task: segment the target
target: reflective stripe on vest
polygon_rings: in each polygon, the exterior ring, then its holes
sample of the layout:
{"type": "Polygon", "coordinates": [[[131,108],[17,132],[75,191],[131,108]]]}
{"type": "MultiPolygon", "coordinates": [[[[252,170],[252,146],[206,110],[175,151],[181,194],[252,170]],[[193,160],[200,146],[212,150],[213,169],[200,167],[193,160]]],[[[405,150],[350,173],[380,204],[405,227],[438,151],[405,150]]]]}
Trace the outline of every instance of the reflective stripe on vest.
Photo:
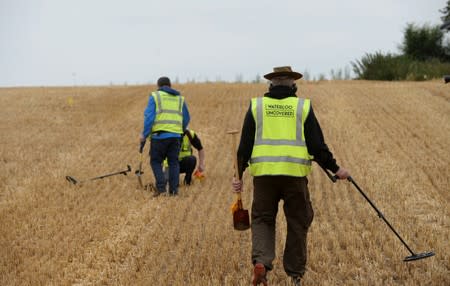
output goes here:
{"type": "Polygon", "coordinates": [[[183,114],[182,110],[184,99],[182,96],[177,96],[171,95],[163,91],[157,91],[152,93],[152,95],[155,99],[156,111],[156,115],[153,127],[151,132],[164,131],[182,134],[182,126],[183,114]]]}
{"type": "Polygon", "coordinates": [[[250,171],[253,176],[272,175],[283,175],[301,177],[308,175],[311,170],[311,161],[312,157],[308,152],[304,136],[304,123],[309,112],[310,106],[310,100],[295,97],[291,97],[283,99],[275,99],[266,97],[252,98],[252,114],[256,124],[255,139],[250,162],[250,171]]]}

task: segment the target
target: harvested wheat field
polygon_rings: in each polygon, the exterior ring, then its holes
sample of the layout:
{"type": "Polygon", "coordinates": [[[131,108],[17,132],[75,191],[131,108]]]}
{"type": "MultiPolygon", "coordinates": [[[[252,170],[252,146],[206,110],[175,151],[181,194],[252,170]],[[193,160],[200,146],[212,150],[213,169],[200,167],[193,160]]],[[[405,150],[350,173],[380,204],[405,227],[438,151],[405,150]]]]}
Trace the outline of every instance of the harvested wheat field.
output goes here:
{"type": "MultiPolygon", "coordinates": [[[[150,192],[139,189],[134,172],[139,164],[138,141],[148,94],[155,86],[58,88],[0,88],[0,161],[0,285],[251,285],[250,231],[239,232],[233,229],[230,207],[234,199],[231,189],[233,170],[231,139],[225,131],[240,128],[251,97],[260,95],[267,89],[265,84],[212,84],[187,84],[175,86],[185,96],[191,115],[190,127],[199,134],[206,152],[206,178],[189,187],[181,187],[179,197],[152,197],[150,192]],[[128,164],[133,168],[130,173],[74,185],[65,180],[66,175],[84,179],[126,169],[128,164]]],[[[329,146],[339,163],[350,170],[355,180],[415,252],[435,251],[436,256],[408,263],[401,261],[410,254],[351,183],[343,180],[333,184],[316,164],[309,183],[315,215],[310,231],[308,269],[302,285],[450,285],[450,86],[437,82],[331,82],[300,83],[299,94],[310,98],[329,146]]],[[[286,227],[280,206],[277,233],[277,256],[274,270],[269,273],[269,285],[288,285],[281,261],[286,227]]],[[[251,178],[247,172],[244,177],[245,189],[243,196],[244,208],[251,209],[251,178]]],[[[147,183],[154,181],[146,155],[143,179],[147,183]]]]}

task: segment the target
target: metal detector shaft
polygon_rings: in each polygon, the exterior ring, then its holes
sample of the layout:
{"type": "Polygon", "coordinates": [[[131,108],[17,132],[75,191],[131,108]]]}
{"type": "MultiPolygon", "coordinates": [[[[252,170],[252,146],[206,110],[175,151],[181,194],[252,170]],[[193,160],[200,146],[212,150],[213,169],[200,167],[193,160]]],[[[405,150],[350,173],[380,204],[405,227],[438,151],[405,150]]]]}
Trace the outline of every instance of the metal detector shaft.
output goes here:
{"type": "Polygon", "coordinates": [[[346,180],[350,181],[363,196],[369,203],[372,207],[377,213],[380,218],[385,222],[398,238],[408,250],[412,255],[416,255],[415,254],[402,238],[398,233],[388,221],[384,216],[382,212],[379,210],[377,208],[374,204],[366,195],[362,190],[356,183],[352,178],[353,177],[348,177],[348,179],[346,180]]]}
{"type": "Polygon", "coordinates": [[[127,175],[127,173],[131,171],[131,166],[129,165],[127,165],[127,170],[120,171],[104,175],[100,176],[90,179],[91,180],[103,179],[103,178],[107,177],[121,174],[126,175],[127,175]]]}
{"type": "Polygon", "coordinates": [[[129,165],[127,165],[127,170],[124,170],[108,174],[96,177],[82,181],[79,181],[75,179],[76,178],[70,176],[66,176],[66,180],[67,180],[71,183],[76,184],[80,184],[86,181],[90,180],[94,180],[103,179],[103,178],[121,174],[126,175],[127,175],[127,173],[131,171],[131,166],[129,165]]]}
{"type": "MultiPolygon", "coordinates": [[[[363,191],[357,184],[350,175],[347,179],[349,181],[353,184],[360,193],[369,203],[372,207],[377,213],[379,217],[383,220],[394,233],[411,254],[412,255],[407,257],[403,260],[406,261],[411,261],[420,259],[428,257],[434,256],[434,252],[421,253],[417,254],[412,251],[412,250],[407,244],[393,227],[384,216],[383,214],[367,196],[363,191]]],[[[336,175],[331,175],[329,171],[323,167],[321,165],[321,167],[325,172],[330,179],[334,182],[335,182],[340,178],[336,175]]]]}

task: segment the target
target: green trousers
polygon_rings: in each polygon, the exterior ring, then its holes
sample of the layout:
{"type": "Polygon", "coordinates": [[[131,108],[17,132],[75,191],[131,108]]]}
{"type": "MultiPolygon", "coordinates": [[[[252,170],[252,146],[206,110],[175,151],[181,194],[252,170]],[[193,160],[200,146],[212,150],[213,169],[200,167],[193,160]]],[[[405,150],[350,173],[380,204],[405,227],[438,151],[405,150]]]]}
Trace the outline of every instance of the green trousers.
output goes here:
{"type": "Polygon", "coordinates": [[[283,264],[285,272],[290,276],[303,276],[305,269],[307,258],[307,235],[308,229],[311,224],[314,215],[307,185],[308,181],[306,177],[274,176],[258,176],[253,179],[254,188],[251,218],[252,242],[252,258],[253,264],[259,263],[263,263],[268,271],[273,268],[273,261],[275,257],[275,236],[276,218],[278,210],[278,205],[280,200],[284,201],[283,208],[287,224],[287,233],[283,258],[283,264]]]}

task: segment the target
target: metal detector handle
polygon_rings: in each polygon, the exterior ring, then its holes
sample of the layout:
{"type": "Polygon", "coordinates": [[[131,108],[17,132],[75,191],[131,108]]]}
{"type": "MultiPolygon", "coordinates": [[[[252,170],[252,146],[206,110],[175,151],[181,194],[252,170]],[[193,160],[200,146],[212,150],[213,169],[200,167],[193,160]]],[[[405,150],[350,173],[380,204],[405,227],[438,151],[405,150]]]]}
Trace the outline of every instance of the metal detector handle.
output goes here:
{"type": "Polygon", "coordinates": [[[127,170],[122,172],[123,175],[127,175],[127,173],[131,171],[131,166],[129,165],[127,165],[127,170]]]}
{"type": "Polygon", "coordinates": [[[144,147],[146,143],[146,139],[144,142],[143,140],[140,144],[139,153],[141,153],[142,154],[144,147]]]}
{"type": "MultiPolygon", "coordinates": [[[[340,178],[336,175],[333,176],[326,168],[325,168],[319,165],[324,171],[333,183],[338,182],[336,181],[340,178]]],[[[348,177],[348,180],[351,181],[351,177],[348,177]]]]}
{"type": "Polygon", "coordinates": [[[69,182],[74,184],[75,185],[79,182],[74,178],[70,176],[66,176],[66,180],[69,181],[69,182]]]}
{"type": "Polygon", "coordinates": [[[131,171],[131,166],[129,165],[127,165],[127,170],[125,170],[109,174],[104,175],[90,179],[91,180],[103,179],[103,178],[112,176],[121,174],[126,175],[127,175],[127,173],[131,171]]]}

